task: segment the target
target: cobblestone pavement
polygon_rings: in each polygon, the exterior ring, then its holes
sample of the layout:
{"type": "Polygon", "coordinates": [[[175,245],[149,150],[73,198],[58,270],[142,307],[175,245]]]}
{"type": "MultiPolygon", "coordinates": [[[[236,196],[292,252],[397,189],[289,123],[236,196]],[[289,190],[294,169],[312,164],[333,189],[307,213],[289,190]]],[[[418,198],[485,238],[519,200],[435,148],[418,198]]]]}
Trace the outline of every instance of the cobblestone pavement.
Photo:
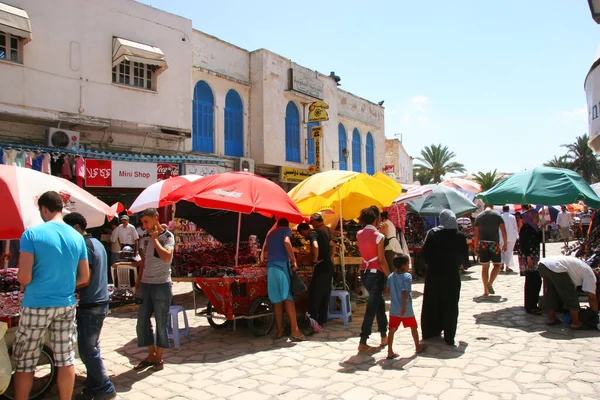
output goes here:
{"type": "MultiPolygon", "coordinates": [[[[192,333],[191,342],[184,338],[179,349],[171,348],[165,352],[165,369],[159,372],[136,372],[131,369],[145,354],[145,349],[136,348],[135,331],[135,312],[114,312],[107,318],[102,335],[102,354],[121,399],[210,399],[217,398],[255,400],[272,398],[283,399],[374,399],[381,400],[397,398],[432,399],[593,399],[599,398],[600,334],[596,331],[571,331],[567,325],[545,327],[545,317],[527,315],[523,309],[523,279],[517,274],[501,274],[495,285],[496,295],[493,300],[484,302],[474,299],[481,294],[480,267],[475,265],[463,278],[457,339],[461,345],[456,348],[447,347],[442,340],[429,342],[426,353],[416,357],[409,331],[400,329],[395,348],[402,358],[391,361],[385,360],[386,350],[374,355],[357,355],[358,337],[365,305],[355,310],[353,320],[348,327],[333,319],[323,333],[314,335],[308,341],[300,343],[253,337],[245,327],[238,327],[237,332],[216,330],[210,327],[205,319],[192,315],[190,283],[174,284],[177,304],[186,305],[192,333]]],[[[422,300],[423,281],[416,281],[413,288],[415,312],[419,316],[422,300]]],[[[560,254],[560,245],[548,245],[548,254],[560,254]]],[[[82,383],[85,370],[78,361],[78,384],[82,383]]],[[[370,343],[377,346],[379,338],[373,334],[370,343]]]]}

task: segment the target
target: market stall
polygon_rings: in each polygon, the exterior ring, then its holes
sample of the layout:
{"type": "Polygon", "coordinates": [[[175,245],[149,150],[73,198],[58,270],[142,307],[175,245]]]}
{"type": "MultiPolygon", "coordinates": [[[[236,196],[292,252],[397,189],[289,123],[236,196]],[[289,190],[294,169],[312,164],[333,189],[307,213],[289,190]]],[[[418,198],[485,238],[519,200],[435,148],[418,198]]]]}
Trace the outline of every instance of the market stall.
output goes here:
{"type": "MultiPolygon", "coordinates": [[[[212,176],[184,185],[166,197],[166,202],[177,203],[175,215],[179,222],[179,230],[186,226],[190,228],[187,235],[179,235],[174,268],[175,275],[194,279],[209,300],[206,309],[197,314],[206,317],[213,328],[221,328],[232,322],[235,326],[236,320],[247,320],[249,328],[254,335],[261,336],[269,332],[274,322],[273,305],[268,299],[266,266],[258,264],[261,244],[277,218],[285,218],[294,223],[302,222],[303,218],[295,205],[283,190],[273,182],[250,173],[232,172],[212,176]]],[[[309,284],[310,274],[301,273],[309,284]]]]}

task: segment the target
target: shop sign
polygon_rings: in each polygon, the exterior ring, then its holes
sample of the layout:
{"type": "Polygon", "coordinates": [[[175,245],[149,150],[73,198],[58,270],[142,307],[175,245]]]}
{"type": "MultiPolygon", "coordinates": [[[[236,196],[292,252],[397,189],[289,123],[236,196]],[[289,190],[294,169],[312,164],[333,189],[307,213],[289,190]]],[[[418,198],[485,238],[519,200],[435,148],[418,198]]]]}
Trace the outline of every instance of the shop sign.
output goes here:
{"type": "Polygon", "coordinates": [[[185,174],[190,175],[208,176],[213,175],[224,172],[223,168],[217,165],[211,164],[185,164],[185,174]]]}
{"type": "Polygon", "coordinates": [[[171,169],[171,175],[172,177],[179,176],[180,174],[180,165],[178,164],[162,163],[158,163],[157,166],[157,179],[160,180],[164,179],[164,173],[165,173],[167,169],[171,169]]]}
{"type": "Polygon", "coordinates": [[[296,65],[289,69],[289,89],[318,99],[323,99],[323,83],[313,74],[315,73],[310,74],[302,70],[296,65]]]}
{"type": "Polygon", "coordinates": [[[313,174],[307,169],[303,169],[287,167],[281,167],[280,176],[280,181],[288,183],[299,183],[307,178],[313,174]]]}
{"type": "Polygon", "coordinates": [[[595,65],[590,71],[587,76],[584,84],[586,95],[588,115],[588,130],[590,139],[589,142],[589,146],[593,149],[596,154],[600,153],[600,74],[600,65],[595,65]]]}
{"type": "Polygon", "coordinates": [[[108,160],[102,160],[86,159],[86,179],[85,184],[89,187],[112,187],[112,161],[108,160]]]}
{"type": "Polygon", "coordinates": [[[316,172],[320,172],[320,147],[320,136],[316,136],[314,139],[315,151],[315,166],[316,172]]]}
{"type": "Polygon", "coordinates": [[[392,164],[388,164],[384,166],[383,171],[386,172],[393,172],[394,170],[394,165],[392,164]]]}
{"type": "Polygon", "coordinates": [[[309,107],[309,122],[317,122],[328,121],[329,119],[327,111],[329,107],[327,103],[323,101],[319,101],[312,103],[309,107]]]}
{"type": "Polygon", "coordinates": [[[320,127],[312,127],[311,130],[311,134],[313,138],[319,138],[323,136],[323,132],[322,127],[318,126],[320,127]]]}
{"type": "Polygon", "coordinates": [[[146,188],[157,181],[157,163],[128,162],[122,161],[102,160],[86,159],[86,186],[91,187],[139,188],[146,188]]]}

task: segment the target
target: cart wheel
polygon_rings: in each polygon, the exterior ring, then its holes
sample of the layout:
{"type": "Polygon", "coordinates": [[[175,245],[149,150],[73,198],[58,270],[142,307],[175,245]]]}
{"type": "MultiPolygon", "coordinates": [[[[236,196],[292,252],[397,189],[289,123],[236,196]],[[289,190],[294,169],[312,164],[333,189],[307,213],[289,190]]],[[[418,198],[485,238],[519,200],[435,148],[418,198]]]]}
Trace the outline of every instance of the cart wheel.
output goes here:
{"type": "MultiPolygon", "coordinates": [[[[227,327],[229,323],[229,320],[215,319],[208,317],[207,316],[208,323],[209,321],[210,326],[216,329],[223,329],[227,327]]],[[[206,310],[207,315],[211,315],[213,311],[213,307],[211,303],[209,302],[208,302],[206,310]]]]}
{"type": "Polygon", "coordinates": [[[248,315],[251,316],[264,315],[264,317],[248,319],[248,326],[252,334],[258,337],[267,335],[270,331],[274,322],[274,309],[273,305],[269,299],[265,297],[261,297],[256,299],[250,306],[248,315]]]}
{"type": "MultiPolygon", "coordinates": [[[[32,390],[31,390],[29,399],[38,399],[44,396],[55,384],[57,377],[57,372],[54,363],[53,351],[45,345],[42,348],[41,354],[34,374],[34,378],[32,390]]],[[[11,381],[11,383],[7,389],[0,397],[0,399],[5,399],[14,400],[14,389],[11,381]]],[[[12,349],[9,349],[9,355],[12,355],[12,349]]]]}

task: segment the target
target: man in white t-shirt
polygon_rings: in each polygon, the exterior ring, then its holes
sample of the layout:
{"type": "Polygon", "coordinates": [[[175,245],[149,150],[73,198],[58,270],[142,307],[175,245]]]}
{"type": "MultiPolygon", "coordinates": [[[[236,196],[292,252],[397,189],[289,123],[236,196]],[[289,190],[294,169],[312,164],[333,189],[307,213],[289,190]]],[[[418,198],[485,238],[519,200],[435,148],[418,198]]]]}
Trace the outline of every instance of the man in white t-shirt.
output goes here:
{"type": "Polygon", "coordinates": [[[518,225],[515,217],[509,213],[509,205],[505,205],[503,208],[502,216],[506,230],[507,236],[507,242],[506,249],[502,253],[502,269],[506,268],[504,269],[509,273],[514,271],[510,268],[513,264],[513,256],[514,248],[519,236],[518,225]]]}
{"type": "Polygon", "coordinates": [[[575,257],[567,256],[555,256],[542,259],[539,264],[538,271],[544,282],[544,298],[549,309],[547,325],[553,325],[561,323],[556,317],[555,312],[565,308],[569,310],[571,317],[571,329],[581,329],[582,324],[579,318],[579,300],[577,290],[577,286],[582,286],[582,290],[587,294],[590,307],[593,311],[598,312],[597,288],[596,283],[597,281],[596,276],[590,266],[583,261],[575,257]]]}
{"type": "Polygon", "coordinates": [[[129,224],[129,218],[125,213],[121,218],[121,224],[113,232],[111,238],[111,242],[115,243],[117,240],[121,247],[122,248],[127,245],[135,248],[136,257],[139,253],[139,236],[136,229],[133,225],[129,224]]]}
{"type": "Polygon", "coordinates": [[[591,211],[589,210],[588,206],[584,205],[583,211],[580,216],[582,227],[583,235],[584,239],[587,238],[590,225],[592,221],[592,217],[593,215],[591,211]]]}
{"type": "Polygon", "coordinates": [[[566,206],[561,206],[561,210],[557,217],[557,224],[559,227],[561,239],[565,242],[565,247],[568,247],[570,235],[570,230],[572,219],[571,214],[567,210],[566,206]]]}

